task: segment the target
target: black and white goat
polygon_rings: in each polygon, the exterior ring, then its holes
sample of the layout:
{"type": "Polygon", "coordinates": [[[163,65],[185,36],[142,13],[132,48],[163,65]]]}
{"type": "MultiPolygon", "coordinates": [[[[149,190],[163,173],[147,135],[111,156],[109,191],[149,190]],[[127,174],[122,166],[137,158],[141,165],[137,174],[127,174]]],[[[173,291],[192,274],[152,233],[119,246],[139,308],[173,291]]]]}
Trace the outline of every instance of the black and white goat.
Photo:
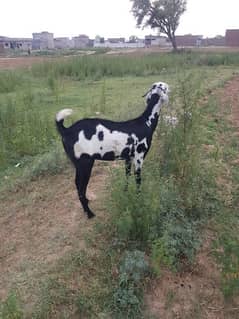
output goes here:
{"type": "Polygon", "coordinates": [[[89,219],[95,216],[88,206],[88,200],[86,196],[86,192],[92,169],[95,160],[100,160],[111,161],[117,159],[125,159],[126,177],[130,175],[132,162],[134,165],[134,170],[137,184],[140,185],[141,181],[141,170],[144,159],[148,152],[151,145],[153,133],[157,125],[162,104],[168,101],[168,96],[169,88],[167,84],[162,82],[156,82],[144,96],[146,96],[146,109],[140,116],[134,119],[122,122],[116,122],[100,118],[82,119],[66,129],[63,124],[65,118],[73,113],[71,109],[62,109],[56,116],[56,122],[57,128],[62,138],[63,145],[66,153],[73,163],[76,169],[75,183],[77,188],[79,199],[89,219]]]}

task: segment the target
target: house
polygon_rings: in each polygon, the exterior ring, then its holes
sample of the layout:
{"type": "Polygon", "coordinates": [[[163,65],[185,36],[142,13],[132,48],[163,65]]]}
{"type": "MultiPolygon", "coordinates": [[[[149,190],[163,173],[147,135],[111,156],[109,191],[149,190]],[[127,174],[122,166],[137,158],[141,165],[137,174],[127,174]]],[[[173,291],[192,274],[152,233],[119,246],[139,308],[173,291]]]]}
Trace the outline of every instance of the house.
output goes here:
{"type": "Polygon", "coordinates": [[[59,49],[64,49],[71,48],[73,45],[71,40],[67,37],[57,37],[59,38],[54,38],[54,48],[59,49]]]}
{"type": "Polygon", "coordinates": [[[226,31],[225,38],[226,46],[237,47],[239,46],[239,29],[229,29],[227,30],[226,31]]]}
{"type": "Polygon", "coordinates": [[[164,46],[162,47],[170,45],[170,42],[169,42],[167,37],[163,36],[151,35],[146,35],[145,38],[145,45],[146,47],[153,46],[164,46]]]}
{"type": "Polygon", "coordinates": [[[108,43],[110,43],[114,44],[115,42],[115,44],[120,43],[124,43],[125,42],[125,38],[121,37],[119,38],[108,38],[108,43]]]}
{"type": "Polygon", "coordinates": [[[35,33],[31,34],[33,35],[32,45],[32,49],[39,50],[50,49],[54,49],[54,42],[53,33],[50,33],[45,31],[40,33],[35,33]]]}
{"type": "Polygon", "coordinates": [[[120,48],[118,49],[125,48],[140,48],[145,47],[144,40],[142,39],[135,38],[133,42],[131,38],[129,41],[124,40],[126,39],[124,38],[110,38],[106,40],[104,38],[96,37],[95,41],[94,42],[94,47],[97,48],[110,48],[115,49],[120,48]]]}
{"type": "Polygon", "coordinates": [[[0,45],[2,53],[5,49],[27,50],[32,48],[32,39],[30,38],[12,38],[1,36],[0,37],[0,45]]]}
{"type": "Polygon", "coordinates": [[[202,35],[196,35],[189,34],[185,35],[179,35],[175,36],[177,45],[179,47],[190,47],[201,46],[203,37],[202,35]]]}
{"type": "Polygon", "coordinates": [[[85,48],[89,46],[90,39],[89,38],[87,35],[81,34],[83,35],[76,36],[78,37],[73,37],[74,47],[75,48],[85,48]]]}
{"type": "Polygon", "coordinates": [[[225,41],[225,37],[223,36],[218,35],[218,36],[211,38],[206,38],[202,40],[202,46],[224,46],[226,45],[225,41]]]}

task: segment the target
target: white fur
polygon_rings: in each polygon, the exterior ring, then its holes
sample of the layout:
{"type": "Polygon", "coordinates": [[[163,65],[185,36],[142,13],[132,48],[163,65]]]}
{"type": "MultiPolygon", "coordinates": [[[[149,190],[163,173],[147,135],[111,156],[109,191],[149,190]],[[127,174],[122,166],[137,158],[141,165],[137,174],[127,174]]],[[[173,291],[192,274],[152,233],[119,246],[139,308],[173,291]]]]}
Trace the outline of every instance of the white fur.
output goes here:
{"type": "Polygon", "coordinates": [[[56,121],[58,122],[64,119],[69,116],[73,113],[73,110],[71,109],[64,109],[60,111],[56,114],[56,121]]]}
{"type": "Polygon", "coordinates": [[[90,140],[85,137],[83,130],[79,132],[79,137],[78,141],[74,144],[74,153],[76,158],[80,158],[82,154],[87,154],[91,156],[96,153],[100,154],[103,157],[105,153],[113,151],[115,154],[115,156],[119,156],[125,147],[129,136],[128,134],[116,131],[111,131],[102,125],[100,123],[96,128],[96,134],[94,134],[90,140]],[[102,142],[98,137],[98,132],[103,132],[104,136],[102,142]]]}
{"type": "Polygon", "coordinates": [[[161,104],[159,103],[155,105],[150,116],[149,117],[146,123],[148,127],[150,127],[152,123],[152,121],[155,117],[156,113],[158,116],[160,112],[161,104]]]}

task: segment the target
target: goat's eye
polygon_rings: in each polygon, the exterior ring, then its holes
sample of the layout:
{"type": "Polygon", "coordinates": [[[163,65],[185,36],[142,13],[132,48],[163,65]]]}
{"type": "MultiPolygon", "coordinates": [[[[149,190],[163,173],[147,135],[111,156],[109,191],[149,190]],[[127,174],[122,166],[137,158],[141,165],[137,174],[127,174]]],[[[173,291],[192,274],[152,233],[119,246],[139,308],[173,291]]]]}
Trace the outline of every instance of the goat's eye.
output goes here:
{"type": "Polygon", "coordinates": [[[156,85],[154,85],[153,84],[152,89],[155,89],[156,87],[156,85]]]}

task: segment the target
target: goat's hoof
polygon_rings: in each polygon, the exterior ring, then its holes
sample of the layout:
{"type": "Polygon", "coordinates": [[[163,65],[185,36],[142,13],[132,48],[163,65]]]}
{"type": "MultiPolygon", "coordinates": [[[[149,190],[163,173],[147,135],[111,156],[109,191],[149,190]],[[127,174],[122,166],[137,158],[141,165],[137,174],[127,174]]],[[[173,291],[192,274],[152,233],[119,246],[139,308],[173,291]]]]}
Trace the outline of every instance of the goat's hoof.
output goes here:
{"type": "Polygon", "coordinates": [[[92,219],[91,218],[95,217],[95,214],[92,212],[89,213],[88,211],[87,215],[88,219],[92,219]]]}

